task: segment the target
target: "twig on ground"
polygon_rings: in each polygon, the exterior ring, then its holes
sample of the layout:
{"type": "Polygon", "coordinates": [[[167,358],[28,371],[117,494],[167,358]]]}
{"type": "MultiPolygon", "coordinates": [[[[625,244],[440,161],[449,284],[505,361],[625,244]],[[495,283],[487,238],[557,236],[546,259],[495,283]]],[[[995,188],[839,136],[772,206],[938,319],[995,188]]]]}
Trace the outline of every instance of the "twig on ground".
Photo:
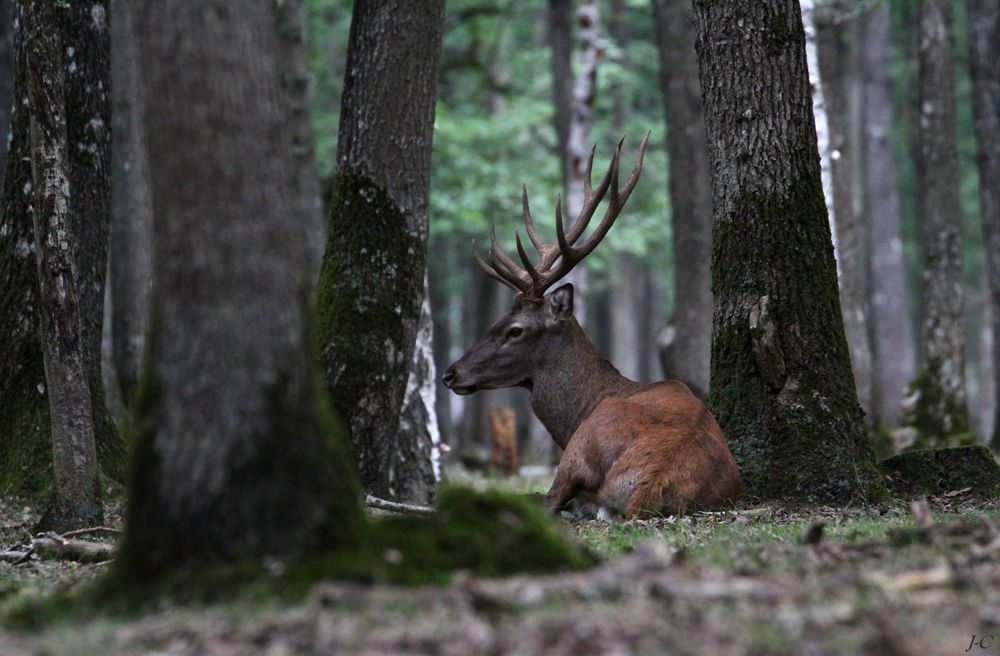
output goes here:
{"type": "Polygon", "coordinates": [[[121,533],[121,529],[109,527],[98,526],[92,527],[77,529],[60,534],[63,539],[83,534],[101,532],[117,534],[121,533]]]}
{"type": "Polygon", "coordinates": [[[366,495],[365,500],[366,505],[373,508],[399,513],[418,514],[430,514],[434,512],[432,507],[395,502],[378,498],[371,495],[366,495]]]}

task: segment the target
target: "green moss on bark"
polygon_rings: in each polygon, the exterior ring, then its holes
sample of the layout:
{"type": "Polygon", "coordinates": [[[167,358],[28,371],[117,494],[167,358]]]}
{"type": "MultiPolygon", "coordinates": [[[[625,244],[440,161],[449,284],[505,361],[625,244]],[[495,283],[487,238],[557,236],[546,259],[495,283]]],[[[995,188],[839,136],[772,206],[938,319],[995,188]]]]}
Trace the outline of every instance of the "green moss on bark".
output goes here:
{"type": "Polygon", "coordinates": [[[316,292],[316,313],[319,354],[326,389],[336,414],[346,422],[364,488],[383,497],[388,495],[387,466],[392,438],[398,427],[398,412],[403,397],[423,291],[425,245],[408,224],[408,213],[397,205],[379,185],[363,176],[341,171],[334,180],[326,250],[316,292]]]}
{"type": "Polygon", "coordinates": [[[889,495],[878,469],[855,391],[841,315],[832,246],[820,189],[809,180],[789,183],[787,195],[746,192],[735,203],[730,217],[715,224],[713,263],[713,291],[724,303],[716,312],[716,333],[713,343],[710,405],[725,433],[739,465],[747,496],[769,499],[829,502],[879,502],[889,495]],[[759,326],[756,337],[750,327],[750,310],[766,295],[768,319],[774,326],[774,338],[767,346],[754,345],[764,335],[759,326]]]}
{"type": "Polygon", "coordinates": [[[970,446],[975,444],[976,440],[969,424],[969,418],[963,402],[956,399],[943,388],[939,373],[940,363],[932,359],[919,371],[907,389],[906,396],[908,401],[903,424],[914,428],[918,432],[912,448],[919,449],[944,446],[970,446]]]}
{"type": "Polygon", "coordinates": [[[913,450],[888,458],[881,463],[881,468],[889,478],[892,491],[895,495],[908,498],[939,494],[971,487],[969,495],[987,499],[996,499],[1000,490],[1000,467],[986,446],[977,445],[950,448],[913,450]]]}

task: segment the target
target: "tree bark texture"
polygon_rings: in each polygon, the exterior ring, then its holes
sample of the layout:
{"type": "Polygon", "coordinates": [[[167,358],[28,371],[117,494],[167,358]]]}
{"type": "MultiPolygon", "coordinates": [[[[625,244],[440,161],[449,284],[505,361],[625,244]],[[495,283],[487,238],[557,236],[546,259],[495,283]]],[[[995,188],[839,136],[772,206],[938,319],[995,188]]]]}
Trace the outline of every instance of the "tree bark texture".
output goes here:
{"type": "Polygon", "coordinates": [[[800,8],[795,0],[770,0],[754,3],[696,0],[695,13],[699,32],[698,49],[714,195],[713,288],[715,299],[710,404],[730,442],[748,494],[762,498],[810,499],[834,502],[881,498],[887,493],[873,456],[854,388],[839,302],[831,236],[823,195],[800,8]]]}
{"type": "Polygon", "coordinates": [[[302,63],[301,40],[288,38],[285,10],[298,6],[293,1],[280,6],[266,0],[241,3],[238,11],[226,0],[199,2],[145,0],[136,4],[137,41],[144,84],[143,111],[152,186],[154,249],[154,287],[149,350],[137,407],[137,432],[130,472],[127,527],[116,565],[125,577],[154,577],[180,567],[244,558],[293,556],[307,549],[354,541],[363,525],[360,494],[348,451],[312,377],[313,361],[308,342],[310,281],[304,208],[313,207],[297,180],[295,116],[301,110],[284,77],[302,63]]]}
{"type": "MultiPolygon", "coordinates": [[[[32,114],[26,56],[24,2],[13,7],[18,19],[13,48],[15,99],[11,119],[11,146],[4,179],[4,196],[0,211],[0,399],[0,470],[2,477],[0,487],[8,493],[34,496],[48,489],[52,479],[52,454],[48,392],[40,341],[38,278],[34,232],[30,210],[32,190],[30,129],[32,114]]],[[[69,187],[68,226],[74,240],[70,248],[78,284],[76,292],[80,318],[78,329],[91,399],[98,458],[103,472],[114,479],[122,478],[122,443],[105,407],[100,364],[100,348],[103,318],[103,288],[105,279],[110,197],[108,109],[108,36],[103,3],[84,6],[75,5],[53,12],[55,24],[44,27],[62,40],[61,59],[64,70],[64,108],[67,141],[66,166],[69,187]]]]}
{"type": "Polygon", "coordinates": [[[831,187],[828,200],[837,217],[836,228],[840,300],[856,389],[862,409],[870,417],[874,406],[872,358],[868,320],[869,261],[868,224],[865,216],[855,210],[855,189],[858,184],[857,169],[852,165],[857,141],[851,139],[851,109],[848,67],[851,55],[846,24],[835,15],[835,6],[822,4],[814,9],[813,17],[816,30],[817,62],[822,84],[827,115],[831,187]]]}
{"type": "MultiPolygon", "coordinates": [[[[587,164],[592,147],[590,134],[593,108],[596,93],[598,68],[605,52],[599,41],[599,10],[596,0],[579,0],[577,14],[579,48],[577,52],[579,62],[572,88],[572,100],[564,158],[566,177],[564,181],[565,197],[563,205],[567,222],[574,221],[583,207],[584,181],[587,172],[587,164]]],[[[588,313],[587,298],[588,278],[586,267],[578,266],[565,277],[565,282],[575,284],[574,314],[580,324],[585,326],[588,313]]],[[[601,164],[595,161],[595,166],[600,172],[601,164]]]]}
{"type": "Polygon", "coordinates": [[[2,2],[0,6],[0,172],[5,171],[8,152],[8,136],[11,125],[11,114],[14,90],[13,24],[13,2],[2,2]]]}
{"type": "Polygon", "coordinates": [[[66,70],[63,64],[64,44],[59,26],[61,8],[47,0],[31,0],[24,3],[25,39],[25,58],[28,71],[28,97],[30,105],[31,213],[34,227],[39,299],[40,335],[48,391],[54,480],[52,500],[39,526],[58,532],[100,524],[103,516],[100,499],[90,383],[81,334],[84,329],[78,291],[81,286],[73,252],[76,242],[71,216],[67,121],[66,70]]]}
{"type": "Polygon", "coordinates": [[[875,416],[882,426],[889,428],[898,426],[902,417],[901,404],[906,387],[915,374],[916,349],[908,305],[909,293],[901,232],[900,205],[896,177],[896,156],[893,149],[893,110],[889,72],[890,15],[888,3],[880,3],[859,16],[863,26],[862,44],[864,113],[863,214],[868,217],[870,241],[870,310],[869,319],[873,364],[873,392],[875,399],[875,416]]]}
{"type": "Polygon", "coordinates": [[[133,3],[128,0],[112,0],[112,94],[113,104],[112,127],[114,135],[112,154],[112,205],[109,258],[110,262],[111,332],[112,352],[116,375],[125,406],[134,404],[148,324],[151,277],[151,234],[152,206],[148,165],[138,95],[141,89],[133,20],[133,3]]]}
{"type": "Polygon", "coordinates": [[[711,175],[695,43],[696,29],[689,4],[670,0],[655,0],[653,6],[660,60],[660,80],[667,126],[667,146],[669,166],[669,190],[673,231],[675,307],[671,323],[673,337],[669,351],[662,360],[665,377],[682,379],[703,395],[708,391],[712,327],[711,255],[712,251],[712,204],[711,175]]]}
{"type": "Polygon", "coordinates": [[[558,150],[565,189],[570,176],[569,162],[565,155],[568,147],[569,129],[573,104],[572,32],[573,0],[549,0],[548,11],[548,35],[551,52],[550,66],[552,79],[554,114],[554,121],[558,142],[558,150]]]}
{"type": "Polygon", "coordinates": [[[426,253],[432,135],[437,71],[444,19],[444,0],[427,3],[363,0],[354,5],[340,119],[336,178],[332,197],[326,249],[317,292],[317,318],[325,383],[337,412],[346,420],[365,491],[382,498],[388,494],[390,451],[394,443],[414,345],[422,300],[426,253]]]}
{"type": "Polygon", "coordinates": [[[400,425],[396,446],[393,451],[390,479],[390,491],[392,498],[405,502],[428,506],[435,500],[437,484],[440,479],[440,446],[441,440],[435,404],[436,400],[437,377],[433,354],[433,340],[434,336],[429,291],[425,289],[413,356],[400,416],[400,425]]]}
{"type": "Polygon", "coordinates": [[[966,393],[963,248],[960,223],[951,3],[947,0],[921,0],[919,7],[919,183],[921,235],[923,250],[923,305],[921,354],[918,372],[911,385],[907,402],[907,424],[918,430],[918,445],[938,445],[969,440],[971,436],[966,393]]]}
{"type": "Polygon", "coordinates": [[[1000,53],[1000,4],[986,0],[968,0],[967,9],[969,24],[969,54],[972,82],[974,124],[978,145],[978,165],[980,177],[980,196],[985,262],[985,277],[988,284],[983,293],[992,312],[993,382],[995,413],[991,445],[994,450],[1000,449],[1000,151],[997,146],[1000,142],[1000,76],[997,72],[997,58],[1000,53]]]}

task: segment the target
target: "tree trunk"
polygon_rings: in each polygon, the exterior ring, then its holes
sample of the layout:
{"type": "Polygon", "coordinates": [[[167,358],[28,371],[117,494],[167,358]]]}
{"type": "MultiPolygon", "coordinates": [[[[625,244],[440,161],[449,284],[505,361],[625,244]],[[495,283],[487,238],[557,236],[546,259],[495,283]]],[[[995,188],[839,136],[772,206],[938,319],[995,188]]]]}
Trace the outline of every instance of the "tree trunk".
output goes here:
{"type": "Polygon", "coordinates": [[[880,499],[887,493],[874,459],[856,397],[837,290],[837,275],[821,182],[801,14],[797,3],[777,0],[748,3],[695,0],[699,57],[714,194],[713,288],[715,296],[710,404],[730,442],[748,493],[756,497],[839,502],[880,499]]]}
{"type": "Polygon", "coordinates": [[[673,231],[675,308],[671,321],[672,339],[669,351],[660,354],[665,377],[683,380],[703,395],[708,391],[712,317],[711,264],[712,240],[712,218],[711,175],[695,46],[696,31],[690,6],[676,1],[655,0],[653,6],[660,60],[660,79],[667,130],[667,147],[669,166],[669,190],[673,231]]]}
{"type": "Polygon", "coordinates": [[[437,378],[433,354],[433,327],[429,291],[425,288],[414,352],[402,408],[400,412],[400,426],[396,447],[393,451],[392,468],[390,475],[390,492],[394,500],[427,506],[435,500],[437,483],[440,479],[440,435],[435,405],[436,399],[437,378]]]}
{"type": "Polygon", "coordinates": [[[920,69],[919,84],[920,124],[919,192],[921,211],[921,234],[924,253],[922,338],[920,368],[910,387],[906,424],[918,430],[918,445],[939,445],[969,441],[971,437],[965,379],[965,344],[963,256],[959,210],[955,96],[951,4],[949,0],[921,0],[918,57],[920,69]]]}
{"type": "Polygon", "coordinates": [[[995,418],[991,446],[1000,451],[1000,152],[996,146],[1000,141],[1000,77],[997,73],[996,59],[1000,50],[1000,4],[990,0],[968,0],[969,42],[975,131],[978,144],[978,165],[980,177],[981,216],[985,257],[985,277],[988,282],[988,289],[984,289],[984,302],[992,309],[993,357],[995,418]]]}
{"type": "Polygon", "coordinates": [[[863,214],[868,217],[870,229],[870,328],[874,377],[875,416],[882,426],[891,428],[899,425],[901,418],[901,402],[907,385],[915,373],[916,351],[908,305],[909,294],[901,233],[900,205],[896,177],[896,159],[893,149],[893,133],[894,121],[888,58],[890,17],[888,3],[880,3],[862,14],[863,27],[862,50],[864,78],[864,153],[862,178],[864,186],[863,214]]]}
{"type": "Polygon", "coordinates": [[[40,529],[60,532],[100,524],[103,516],[98,485],[94,422],[82,333],[84,329],[78,291],[82,286],[74,259],[75,234],[70,217],[69,147],[66,118],[67,100],[62,33],[58,7],[47,0],[32,0],[24,3],[25,36],[31,118],[31,214],[33,219],[38,276],[40,331],[50,410],[54,484],[51,504],[40,524],[40,529]]]}
{"type": "Polygon", "coordinates": [[[824,102],[827,113],[830,176],[831,186],[828,202],[837,218],[836,223],[837,236],[836,255],[838,262],[840,299],[856,389],[862,409],[870,417],[874,406],[872,356],[869,338],[868,317],[869,262],[868,225],[865,216],[855,211],[855,189],[858,183],[854,152],[858,142],[851,140],[849,119],[851,110],[848,68],[851,55],[847,39],[846,27],[835,15],[833,6],[824,3],[812,11],[816,32],[817,63],[823,87],[824,102]]]}
{"type": "Polygon", "coordinates": [[[308,343],[310,283],[305,209],[315,205],[304,194],[293,145],[304,116],[285,80],[288,71],[300,70],[304,55],[297,34],[295,1],[279,7],[265,0],[242,3],[237,13],[225,0],[196,3],[144,0],[136,5],[137,41],[145,90],[143,104],[154,215],[154,300],[149,349],[138,405],[138,431],[131,469],[126,533],[116,562],[121,574],[131,580],[154,577],[183,566],[204,565],[220,560],[291,556],[318,545],[352,543],[364,526],[360,496],[347,448],[319,397],[308,343]]]}
{"type": "MultiPolygon", "coordinates": [[[[14,77],[15,99],[11,120],[11,146],[4,181],[4,198],[0,208],[0,399],[0,455],[1,489],[10,494],[36,496],[49,488],[52,475],[49,402],[42,355],[39,320],[38,272],[35,261],[35,239],[29,207],[32,188],[30,134],[31,113],[25,53],[23,4],[18,4],[14,48],[14,77]]],[[[103,473],[119,481],[122,475],[122,443],[105,407],[100,360],[110,196],[108,110],[108,36],[103,3],[90,6],[75,5],[52,12],[56,23],[44,29],[58,35],[62,45],[60,56],[65,69],[64,113],[68,146],[66,168],[70,192],[67,222],[74,239],[71,251],[75,273],[81,284],[76,290],[80,321],[77,327],[91,401],[98,458],[103,473]]]]}
{"type": "Polygon", "coordinates": [[[565,192],[570,175],[569,160],[567,156],[571,117],[573,109],[572,32],[572,16],[573,4],[572,0],[549,0],[548,27],[549,44],[551,48],[551,71],[553,92],[554,120],[558,141],[558,151],[561,164],[563,187],[565,192]]]}
{"type": "Polygon", "coordinates": [[[336,177],[328,225],[329,233],[317,296],[318,320],[326,387],[339,414],[346,420],[365,491],[377,496],[387,496],[390,454],[398,426],[424,291],[432,134],[437,70],[444,20],[444,3],[381,2],[361,0],[354,7],[340,119],[336,177]]]}
{"type": "Polygon", "coordinates": [[[8,151],[8,142],[7,137],[11,127],[11,112],[14,95],[13,19],[12,2],[6,2],[0,3],[0,174],[5,170],[8,151]]]}
{"type": "MultiPolygon", "coordinates": [[[[598,68],[605,51],[598,41],[599,12],[596,0],[579,0],[577,17],[580,46],[578,71],[573,81],[571,109],[564,157],[566,177],[564,181],[565,196],[564,205],[567,223],[574,221],[582,209],[585,177],[587,173],[587,164],[592,148],[590,133],[592,120],[592,109],[595,100],[598,68]]],[[[588,286],[588,272],[583,266],[574,268],[566,277],[565,282],[574,284],[574,315],[582,326],[586,324],[588,313],[586,301],[588,286]]]]}
{"type": "Polygon", "coordinates": [[[114,135],[112,154],[113,193],[110,238],[110,256],[111,336],[114,367],[122,397],[126,407],[134,404],[148,323],[151,273],[151,231],[152,211],[149,175],[138,97],[140,86],[133,20],[133,4],[128,0],[111,0],[112,22],[112,89],[113,103],[112,128],[114,135]]]}

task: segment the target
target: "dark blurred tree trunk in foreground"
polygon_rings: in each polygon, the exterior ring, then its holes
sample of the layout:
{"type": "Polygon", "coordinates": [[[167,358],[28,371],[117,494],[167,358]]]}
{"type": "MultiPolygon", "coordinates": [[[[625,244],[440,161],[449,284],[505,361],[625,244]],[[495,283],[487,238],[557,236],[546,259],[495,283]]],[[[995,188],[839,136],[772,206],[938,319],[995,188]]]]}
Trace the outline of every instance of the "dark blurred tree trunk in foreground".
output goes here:
{"type": "Polygon", "coordinates": [[[133,20],[133,3],[128,0],[111,0],[112,57],[111,64],[113,106],[112,129],[114,135],[112,153],[112,209],[110,235],[110,269],[109,290],[111,301],[111,337],[114,368],[125,406],[134,404],[148,322],[151,273],[151,231],[152,209],[149,185],[149,175],[139,103],[140,83],[133,20]]]}
{"type": "Polygon", "coordinates": [[[868,322],[869,261],[868,224],[864,215],[855,211],[854,195],[859,173],[853,166],[856,142],[851,140],[849,70],[851,56],[847,28],[834,5],[821,3],[814,10],[818,66],[822,80],[829,134],[830,176],[832,184],[830,199],[835,214],[840,298],[856,389],[862,409],[870,416],[873,408],[872,358],[868,322]]]}
{"type": "Polygon", "coordinates": [[[862,53],[864,82],[864,105],[863,214],[867,216],[870,229],[870,311],[869,319],[873,364],[873,391],[877,421],[883,426],[891,428],[899,425],[902,413],[901,407],[904,391],[915,373],[916,350],[907,303],[909,296],[902,240],[899,196],[896,177],[896,158],[893,149],[893,110],[889,72],[890,4],[883,1],[858,17],[863,23],[862,53]]]}
{"type": "Polygon", "coordinates": [[[684,380],[703,397],[708,392],[712,321],[711,262],[712,242],[712,214],[711,175],[695,44],[697,32],[689,5],[671,0],[654,0],[653,7],[660,58],[660,80],[667,127],[667,144],[669,167],[669,188],[673,229],[675,309],[670,325],[672,338],[661,353],[662,364],[666,377],[684,380]]]}
{"type": "Polygon", "coordinates": [[[317,320],[326,388],[339,415],[347,422],[363,485],[369,493],[384,497],[389,495],[389,467],[414,346],[424,289],[432,137],[438,61],[444,21],[444,0],[426,3],[361,0],[354,5],[340,120],[336,172],[328,228],[329,232],[317,295],[317,320]]]}
{"type": "MultiPolygon", "coordinates": [[[[119,480],[122,474],[122,444],[104,404],[100,360],[110,196],[109,159],[109,98],[108,31],[104,4],[60,6],[49,14],[54,22],[41,28],[44,34],[60,38],[60,66],[64,68],[64,106],[53,109],[63,113],[67,145],[64,172],[68,179],[67,224],[73,239],[69,253],[77,282],[78,334],[89,392],[98,459],[104,474],[119,480]]],[[[38,292],[35,239],[29,208],[36,185],[32,183],[30,136],[32,116],[25,45],[24,3],[15,5],[18,18],[14,44],[15,101],[11,118],[11,145],[4,180],[4,197],[0,209],[0,399],[0,487],[5,493],[34,496],[50,487],[52,473],[52,443],[50,439],[50,403],[41,348],[39,318],[42,305],[38,292]]]]}
{"type": "Polygon", "coordinates": [[[965,377],[965,339],[963,249],[960,225],[952,15],[950,0],[921,0],[919,7],[919,155],[920,228],[923,251],[923,310],[920,366],[908,393],[905,423],[917,430],[917,445],[933,446],[971,441],[965,377]]]}
{"type": "Polygon", "coordinates": [[[978,165],[980,177],[980,198],[985,260],[984,267],[987,286],[982,292],[992,312],[993,376],[993,388],[995,399],[995,415],[991,445],[994,450],[1000,450],[1000,75],[997,68],[997,59],[1000,54],[1000,4],[994,0],[968,0],[967,9],[969,24],[969,55],[971,67],[975,133],[978,145],[978,165]]]}
{"type": "Polygon", "coordinates": [[[151,337],[138,404],[138,431],[130,473],[127,527],[116,565],[130,581],[153,577],[183,566],[203,566],[218,560],[295,555],[314,546],[350,542],[364,526],[359,491],[346,445],[322,401],[313,376],[313,357],[308,344],[310,284],[306,231],[314,199],[304,197],[301,165],[290,146],[307,115],[301,114],[285,82],[287,72],[301,70],[303,55],[293,0],[278,7],[265,0],[241,3],[238,12],[225,0],[197,3],[151,0],[136,4],[137,40],[145,89],[144,112],[154,214],[154,295],[151,337]]]}
{"type": "Polygon", "coordinates": [[[843,502],[884,498],[886,491],[869,443],[855,392],[840,308],[830,229],[823,196],[805,53],[805,37],[798,3],[776,0],[748,3],[696,0],[698,48],[714,194],[713,288],[715,300],[710,404],[736,455],[747,492],[754,497],[843,502]]]}
{"type": "Polygon", "coordinates": [[[8,143],[7,138],[11,125],[10,121],[14,90],[13,23],[13,2],[3,1],[0,5],[0,177],[5,169],[8,150],[8,143]]]}
{"type": "Polygon", "coordinates": [[[65,10],[47,0],[29,0],[22,5],[25,25],[25,59],[28,72],[28,97],[30,105],[31,213],[34,226],[39,295],[40,335],[48,391],[54,480],[51,504],[40,524],[46,529],[60,532],[100,524],[103,516],[100,498],[91,394],[82,336],[83,326],[79,289],[89,282],[80,280],[73,252],[78,246],[71,219],[69,145],[66,120],[67,102],[66,70],[63,60],[64,47],[59,13],[65,10]]]}

